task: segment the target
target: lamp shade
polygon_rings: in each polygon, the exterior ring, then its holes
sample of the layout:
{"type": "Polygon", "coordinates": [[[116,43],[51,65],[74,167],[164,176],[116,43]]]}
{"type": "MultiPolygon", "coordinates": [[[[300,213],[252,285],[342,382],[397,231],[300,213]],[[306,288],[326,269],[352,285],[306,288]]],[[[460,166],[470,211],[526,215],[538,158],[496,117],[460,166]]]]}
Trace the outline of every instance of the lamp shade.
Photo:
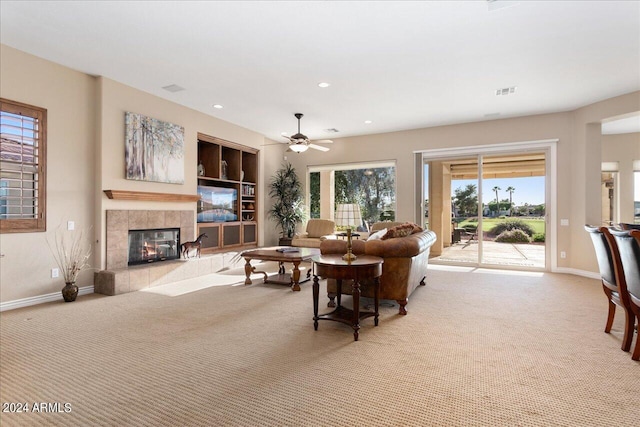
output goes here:
{"type": "Polygon", "coordinates": [[[355,226],[357,227],[362,225],[362,219],[359,205],[355,204],[338,204],[336,210],[334,219],[337,226],[343,226],[350,227],[355,226]]]}

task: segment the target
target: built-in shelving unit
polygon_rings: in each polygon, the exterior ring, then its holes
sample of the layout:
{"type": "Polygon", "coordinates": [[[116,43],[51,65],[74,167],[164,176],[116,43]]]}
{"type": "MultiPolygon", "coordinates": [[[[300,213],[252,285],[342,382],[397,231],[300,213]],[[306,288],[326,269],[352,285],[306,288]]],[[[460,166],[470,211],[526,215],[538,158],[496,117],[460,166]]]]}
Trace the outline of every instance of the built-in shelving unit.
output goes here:
{"type": "Polygon", "coordinates": [[[206,233],[208,238],[202,241],[202,253],[210,253],[233,248],[238,250],[257,246],[258,224],[257,210],[258,196],[258,160],[259,150],[199,133],[198,138],[198,192],[201,198],[198,204],[198,234],[206,233]]]}

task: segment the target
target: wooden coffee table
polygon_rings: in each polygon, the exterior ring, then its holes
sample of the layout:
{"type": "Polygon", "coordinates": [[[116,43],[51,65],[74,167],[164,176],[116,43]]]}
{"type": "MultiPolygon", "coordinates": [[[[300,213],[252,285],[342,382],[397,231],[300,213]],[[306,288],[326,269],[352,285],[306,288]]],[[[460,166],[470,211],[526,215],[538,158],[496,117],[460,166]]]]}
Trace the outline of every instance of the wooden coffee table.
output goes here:
{"type": "Polygon", "coordinates": [[[316,248],[304,248],[300,247],[294,252],[280,252],[275,248],[268,248],[245,251],[240,255],[246,260],[245,269],[246,276],[245,285],[253,284],[250,277],[251,273],[260,273],[264,275],[264,283],[272,283],[277,284],[290,285],[293,291],[300,291],[299,284],[310,280],[311,269],[308,270],[306,277],[300,280],[300,273],[299,266],[301,262],[310,260],[312,257],[320,254],[320,250],[316,248]],[[266,272],[256,270],[254,266],[251,266],[251,260],[270,261],[275,261],[279,262],[279,269],[278,274],[270,277],[266,272]],[[284,264],[289,262],[293,264],[293,268],[291,273],[286,273],[284,264]]]}

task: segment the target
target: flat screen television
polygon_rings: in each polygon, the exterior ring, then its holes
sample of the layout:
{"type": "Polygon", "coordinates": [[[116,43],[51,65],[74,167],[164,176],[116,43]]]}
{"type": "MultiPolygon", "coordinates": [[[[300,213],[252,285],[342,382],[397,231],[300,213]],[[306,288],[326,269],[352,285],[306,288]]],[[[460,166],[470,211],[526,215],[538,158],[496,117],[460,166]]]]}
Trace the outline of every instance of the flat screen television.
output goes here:
{"type": "Polygon", "coordinates": [[[237,221],[238,194],[236,188],[230,188],[203,186],[198,186],[197,191],[201,198],[198,202],[197,217],[197,222],[220,222],[237,221]]]}

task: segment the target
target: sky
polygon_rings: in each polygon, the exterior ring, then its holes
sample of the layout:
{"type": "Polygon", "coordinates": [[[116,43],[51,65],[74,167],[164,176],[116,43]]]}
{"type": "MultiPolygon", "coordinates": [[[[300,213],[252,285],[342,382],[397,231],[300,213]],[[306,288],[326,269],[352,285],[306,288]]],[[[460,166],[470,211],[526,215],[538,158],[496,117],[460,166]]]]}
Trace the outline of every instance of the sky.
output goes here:
{"type": "MultiPolygon", "coordinates": [[[[495,193],[492,189],[496,186],[501,188],[498,193],[500,200],[509,199],[509,193],[505,190],[510,186],[515,188],[512,199],[515,206],[520,206],[527,202],[530,205],[536,205],[545,203],[545,177],[539,177],[508,178],[492,179],[485,179],[483,183],[483,200],[485,204],[495,200],[495,193]]],[[[455,196],[455,190],[459,188],[464,188],[469,184],[475,184],[478,188],[478,182],[474,179],[468,180],[452,180],[451,185],[451,195],[455,196]]],[[[425,199],[429,198],[428,195],[428,178],[425,178],[425,199]]]]}
{"type": "MultiPolygon", "coordinates": [[[[498,196],[500,200],[509,199],[509,193],[505,190],[510,186],[516,189],[511,197],[515,206],[520,206],[527,202],[530,205],[545,204],[545,177],[524,177],[522,178],[513,178],[487,179],[483,180],[483,202],[486,204],[495,200],[495,193],[492,189],[496,186],[502,189],[498,191],[498,196]]],[[[461,187],[463,188],[470,184],[474,184],[478,187],[477,180],[452,180],[451,184],[452,190],[452,196],[455,195],[455,190],[461,187]]]]}

